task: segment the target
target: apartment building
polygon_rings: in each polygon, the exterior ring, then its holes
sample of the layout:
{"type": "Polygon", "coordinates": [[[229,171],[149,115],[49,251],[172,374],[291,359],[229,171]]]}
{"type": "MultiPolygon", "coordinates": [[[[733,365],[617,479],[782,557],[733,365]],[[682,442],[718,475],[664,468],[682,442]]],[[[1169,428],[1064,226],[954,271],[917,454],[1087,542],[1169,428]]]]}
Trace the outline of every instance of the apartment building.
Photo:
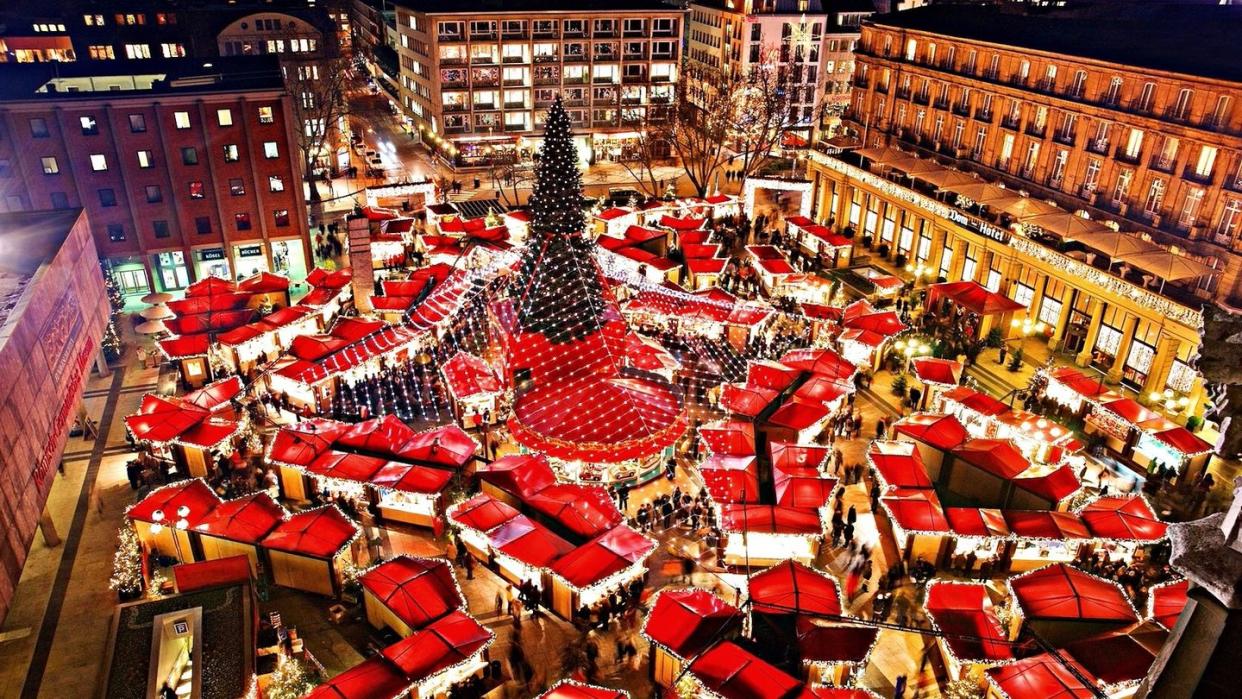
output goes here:
{"type": "Polygon", "coordinates": [[[525,0],[468,7],[439,0],[398,0],[396,22],[399,38],[401,104],[429,145],[458,166],[477,166],[500,160],[528,158],[535,151],[547,108],[560,94],[574,126],[580,152],[587,161],[635,157],[636,133],[650,118],[659,118],[673,98],[680,64],[685,11],[658,0],[602,0],[590,3],[525,0]]]}
{"type": "Polygon", "coordinates": [[[775,66],[792,71],[792,78],[785,83],[797,85],[797,99],[791,102],[797,125],[792,131],[807,141],[820,128],[830,136],[840,124],[840,116],[848,106],[854,65],[852,53],[859,36],[859,23],[874,12],[871,0],[693,0],[690,4],[687,51],[687,59],[691,64],[742,76],[754,66],[775,66]]]}
{"type": "Polygon", "coordinates": [[[1026,226],[979,218],[966,201],[934,191],[825,147],[813,153],[809,175],[816,181],[816,213],[853,228],[892,258],[951,281],[973,279],[1026,305],[1028,318],[1043,323],[1047,345],[1101,371],[1107,380],[1142,392],[1143,397],[1166,390],[1197,399],[1203,394],[1193,366],[1205,302],[1237,307],[1242,301],[1242,126],[1242,67],[1227,50],[1242,29],[1236,8],[1136,6],[1128,9],[1113,4],[1101,12],[1024,14],[1011,8],[933,6],[874,18],[863,24],[847,126],[868,146],[891,145],[1089,218],[1157,245],[1151,254],[1197,271],[1169,279],[1128,263],[1120,253],[1102,254],[1087,240],[1056,240],[1026,226]]]}
{"type": "Polygon", "coordinates": [[[310,261],[301,167],[288,96],[276,57],[216,58],[209,62],[151,60],[108,63],[83,62],[5,67],[0,92],[0,211],[84,208],[88,214],[100,258],[110,263],[127,294],[177,290],[209,275],[232,278],[267,270],[303,277],[310,261]]]}

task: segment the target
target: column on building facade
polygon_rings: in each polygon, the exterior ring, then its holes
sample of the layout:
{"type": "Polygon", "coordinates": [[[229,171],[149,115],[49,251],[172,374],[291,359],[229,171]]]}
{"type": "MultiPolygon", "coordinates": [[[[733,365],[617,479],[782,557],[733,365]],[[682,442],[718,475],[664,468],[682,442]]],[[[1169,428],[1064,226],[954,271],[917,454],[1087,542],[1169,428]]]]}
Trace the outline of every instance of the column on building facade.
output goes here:
{"type": "Polygon", "coordinates": [[[953,249],[953,256],[949,270],[947,281],[957,281],[961,280],[966,258],[969,252],[968,247],[971,244],[964,238],[958,236],[953,249]]]}
{"type": "Polygon", "coordinates": [[[943,261],[943,256],[945,252],[945,243],[947,235],[947,231],[942,227],[937,225],[934,219],[930,219],[929,223],[931,227],[930,250],[930,254],[928,259],[924,264],[937,274],[943,261]]]}
{"type": "Polygon", "coordinates": [[[1146,380],[1142,388],[1143,396],[1147,396],[1154,392],[1164,391],[1174,361],[1177,356],[1180,345],[1180,341],[1166,333],[1161,335],[1151,366],[1148,371],[1146,380]]]}
{"type": "Polygon", "coordinates": [[[1034,287],[1031,303],[1027,310],[1027,317],[1034,323],[1038,322],[1042,308],[1045,293],[1047,288],[1048,274],[1037,273],[1037,278],[1034,287]]]}
{"type": "MultiPolygon", "coordinates": [[[[1064,334],[1071,316],[1075,290],[1072,285],[1066,284],[1060,300],[1061,308],[1048,344],[1050,350],[1055,351],[1059,349],[1064,338],[1064,334]]],[[[1045,275],[1045,288],[1049,276],[1045,275]]]]}
{"type": "Polygon", "coordinates": [[[1086,366],[1090,363],[1092,355],[1102,323],[1104,310],[1106,306],[1105,302],[1096,299],[1092,304],[1095,308],[1090,314],[1091,319],[1085,339],[1083,348],[1075,358],[1075,363],[1079,366],[1086,366]]]}
{"type": "Polygon", "coordinates": [[[1136,332],[1140,317],[1127,315],[1127,318],[1120,343],[1112,365],[1107,374],[1107,379],[1111,384],[1120,381],[1136,332]]]}

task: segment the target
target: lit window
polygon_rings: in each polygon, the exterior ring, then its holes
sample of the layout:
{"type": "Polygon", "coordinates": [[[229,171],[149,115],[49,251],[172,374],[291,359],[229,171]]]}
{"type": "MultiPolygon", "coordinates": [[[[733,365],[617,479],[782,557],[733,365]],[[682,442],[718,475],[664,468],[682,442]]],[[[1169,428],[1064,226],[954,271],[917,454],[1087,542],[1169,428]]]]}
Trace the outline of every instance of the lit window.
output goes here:
{"type": "Polygon", "coordinates": [[[269,106],[258,107],[259,124],[270,124],[274,122],[274,115],[273,108],[269,106]]]}
{"type": "Polygon", "coordinates": [[[149,44],[125,44],[125,54],[128,59],[148,59],[152,57],[149,44]]]}
{"type": "Polygon", "coordinates": [[[94,116],[82,116],[79,120],[83,135],[98,135],[98,124],[94,116]]]}
{"type": "Polygon", "coordinates": [[[205,189],[202,181],[191,181],[188,187],[190,199],[201,199],[205,198],[205,189]]]}
{"type": "Polygon", "coordinates": [[[236,144],[227,144],[223,146],[224,154],[224,160],[227,162],[235,162],[239,160],[239,151],[236,144]]]}
{"type": "Polygon", "coordinates": [[[104,154],[90,154],[90,165],[93,172],[105,171],[108,169],[106,157],[104,154]]]}
{"type": "Polygon", "coordinates": [[[241,196],[245,194],[245,187],[244,180],[240,178],[230,178],[229,183],[230,194],[233,196],[241,196]]]}
{"type": "Polygon", "coordinates": [[[1214,164],[1218,151],[1216,147],[1204,145],[1200,150],[1198,159],[1195,168],[1195,174],[1204,178],[1210,177],[1214,168],[1214,164]]]}
{"type": "Polygon", "coordinates": [[[148,150],[139,150],[137,153],[137,158],[140,169],[148,169],[153,167],[152,152],[148,150]]]}
{"type": "Polygon", "coordinates": [[[179,111],[174,113],[174,122],[177,129],[182,130],[191,128],[191,125],[189,113],[184,111],[179,111]]]}
{"type": "Polygon", "coordinates": [[[277,143],[273,141],[268,141],[263,143],[263,147],[264,157],[268,159],[275,159],[279,157],[279,152],[277,143]]]}
{"type": "Polygon", "coordinates": [[[290,224],[289,210],[285,209],[278,209],[274,211],[275,227],[288,227],[290,224]]]}
{"type": "Polygon", "coordinates": [[[185,50],[183,45],[179,43],[161,43],[161,51],[164,58],[177,58],[185,56],[185,50]]]}
{"type": "Polygon", "coordinates": [[[269,178],[269,188],[271,192],[281,192],[285,191],[285,186],[283,177],[276,175],[271,175],[269,178]]]}
{"type": "Polygon", "coordinates": [[[104,26],[104,18],[102,14],[86,14],[83,18],[86,26],[104,26]]]}
{"type": "Polygon", "coordinates": [[[91,59],[96,60],[111,60],[115,59],[115,53],[112,45],[90,45],[88,48],[88,54],[91,59]]]}
{"type": "Polygon", "coordinates": [[[250,230],[252,226],[249,213],[236,213],[234,216],[237,230],[242,231],[250,230]]]}
{"type": "Polygon", "coordinates": [[[217,119],[219,126],[224,127],[233,126],[233,118],[231,110],[227,108],[217,109],[217,119]]]}

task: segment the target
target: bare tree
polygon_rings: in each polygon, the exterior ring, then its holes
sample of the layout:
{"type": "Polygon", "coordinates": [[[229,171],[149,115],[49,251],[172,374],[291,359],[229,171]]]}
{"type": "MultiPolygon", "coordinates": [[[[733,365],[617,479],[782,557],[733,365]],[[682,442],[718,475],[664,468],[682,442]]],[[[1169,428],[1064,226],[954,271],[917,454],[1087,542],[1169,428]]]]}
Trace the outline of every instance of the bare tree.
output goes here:
{"type": "Polygon", "coordinates": [[[661,163],[668,160],[673,150],[672,140],[673,108],[666,100],[662,102],[653,102],[641,111],[640,115],[631,119],[623,119],[623,124],[633,129],[636,135],[634,139],[635,143],[629,157],[623,157],[619,162],[633,179],[637,187],[649,197],[659,197],[664,194],[657,168],[661,163]]]}
{"type": "Polygon", "coordinates": [[[515,207],[521,205],[520,189],[530,189],[534,181],[534,168],[529,164],[524,164],[516,158],[510,158],[494,164],[489,173],[489,178],[498,198],[508,207],[515,207]]]}
{"type": "Polygon", "coordinates": [[[310,202],[318,202],[322,198],[315,175],[316,166],[322,158],[332,159],[335,155],[332,151],[339,136],[338,126],[349,112],[346,96],[351,68],[348,58],[342,55],[331,55],[303,58],[290,52],[282,62],[282,69],[293,107],[291,116],[297,137],[297,144],[305,176],[309,182],[310,202]]]}
{"type": "Polygon", "coordinates": [[[689,178],[701,196],[706,194],[721,170],[736,165],[744,180],[760,172],[772,159],[791,131],[814,124],[819,110],[814,80],[803,81],[807,74],[798,60],[805,45],[791,45],[765,50],[760,61],[749,66],[746,71],[726,71],[695,65],[687,65],[683,69],[670,140],[689,178]],[[801,112],[809,100],[811,117],[803,118],[801,112]]]}

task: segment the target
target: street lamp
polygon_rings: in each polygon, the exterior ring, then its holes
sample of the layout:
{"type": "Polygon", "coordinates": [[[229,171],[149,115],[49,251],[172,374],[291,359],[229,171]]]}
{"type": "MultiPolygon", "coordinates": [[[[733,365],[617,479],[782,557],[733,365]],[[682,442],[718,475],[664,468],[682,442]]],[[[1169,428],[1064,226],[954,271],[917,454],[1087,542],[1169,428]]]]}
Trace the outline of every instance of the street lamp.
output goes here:
{"type": "Polygon", "coordinates": [[[1180,395],[1171,388],[1166,388],[1162,391],[1153,391],[1149,396],[1152,403],[1157,406],[1162,406],[1167,412],[1174,413],[1180,412],[1186,408],[1190,402],[1189,396],[1180,395]]]}
{"type": "Polygon", "coordinates": [[[1014,319],[1011,323],[1011,327],[1019,330],[1020,335],[1009,339],[1009,341],[1016,339],[1023,339],[1032,335],[1045,332],[1046,326],[1042,321],[1033,321],[1029,317],[1022,320],[1014,319]]]}
{"type": "Polygon", "coordinates": [[[929,344],[917,338],[910,338],[909,340],[902,338],[895,341],[893,347],[899,356],[903,357],[903,371],[909,371],[911,361],[916,357],[930,354],[931,349],[929,344]]]}
{"type": "Polygon", "coordinates": [[[906,264],[905,271],[913,276],[916,285],[925,277],[931,277],[935,271],[931,266],[925,265],[922,261],[914,264],[906,264]]]}

